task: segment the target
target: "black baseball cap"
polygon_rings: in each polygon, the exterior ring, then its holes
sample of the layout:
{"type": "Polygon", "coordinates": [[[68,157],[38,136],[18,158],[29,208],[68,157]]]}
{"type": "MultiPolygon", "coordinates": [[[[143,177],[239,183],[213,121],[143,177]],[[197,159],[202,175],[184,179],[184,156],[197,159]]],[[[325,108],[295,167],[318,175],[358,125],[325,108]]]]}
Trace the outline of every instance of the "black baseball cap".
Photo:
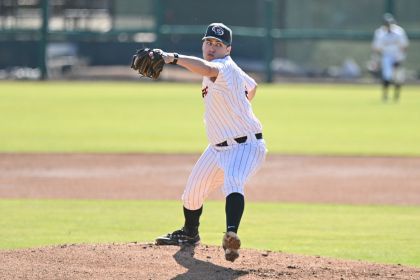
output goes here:
{"type": "Polygon", "coordinates": [[[224,43],[225,45],[230,46],[232,42],[232,33],[231,29],[222,23],[213,23],[208,26],[205,34],[202,40],[204,40],[208,38],[211,38],[216,39],[224,43]]]}

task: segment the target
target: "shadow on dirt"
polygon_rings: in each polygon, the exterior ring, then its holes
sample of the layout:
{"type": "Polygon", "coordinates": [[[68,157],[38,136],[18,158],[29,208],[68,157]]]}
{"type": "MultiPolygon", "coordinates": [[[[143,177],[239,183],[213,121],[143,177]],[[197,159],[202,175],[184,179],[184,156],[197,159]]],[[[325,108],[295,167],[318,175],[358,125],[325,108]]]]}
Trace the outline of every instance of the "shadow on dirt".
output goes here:
{"type": "Polygon", "coordinates": [[[210,256],[208,256],[208,261],[204,261],[200,260],[194,258],[195,250],[195,246],[182,246],[173,257],[177,263],[189,270],[188,271],[173,278],[173,280],[200,279],[226,279],[230,280],[238,278],[249,273],[248,271],[236,270],[213,264],[211,260],[210,256]]]}

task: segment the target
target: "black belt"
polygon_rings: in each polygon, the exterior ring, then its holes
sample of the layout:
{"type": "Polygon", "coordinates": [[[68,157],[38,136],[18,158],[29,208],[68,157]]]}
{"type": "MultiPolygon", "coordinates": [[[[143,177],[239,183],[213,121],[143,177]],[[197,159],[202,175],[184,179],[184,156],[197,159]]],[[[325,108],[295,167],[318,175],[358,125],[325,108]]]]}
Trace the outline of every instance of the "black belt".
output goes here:
{"type": "MultiPolygon", "coordinates": [[[[247,136],[243,136],[243,137],[234,138],[235,141],[240,144],[241,143],[245,143],[247,140],[247,136]]],[[[225,140],[225,141],[217,144],[214,146],[223,147],[228,146],[227,140],[225,140]]],[[[263,138],[262,133],[258,133],[256,134],[255,135],[256,139],[260,140],[261,139],[263,138]]]]}

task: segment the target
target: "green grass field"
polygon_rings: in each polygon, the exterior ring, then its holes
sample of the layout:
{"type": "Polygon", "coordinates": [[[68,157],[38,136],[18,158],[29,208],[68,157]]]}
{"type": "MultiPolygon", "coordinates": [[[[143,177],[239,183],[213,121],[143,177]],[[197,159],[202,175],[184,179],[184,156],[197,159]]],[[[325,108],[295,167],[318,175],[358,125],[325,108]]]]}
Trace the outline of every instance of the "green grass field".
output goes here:
{"type": "MultiPolygon", "coordinates": [[[[245,248],[257,248],[311,255],[319,255],[350,259],[359,259],[377,262],[420,266],[420,207],[321,205],[261,203],[248,203],[242,222],[241,231],[241,238],[245,248]]],[[[161,201],[84,201],[62,200],[0,200],[0,212],[2,216],[0,223],[0,248],[11,248],[34,247],[52,244],[72,243],[150,242],[157,236],[176,229],[182,224],[182,210],[179,202],[161,201]]],[[[222,202],[207,202],[204,209],[201,227],[203,243],[207,244],[220,245],[224,229],[224,206],[222,202]]]]}
{"type": "MultiPolygon", "coordinates": [[[[139,152],[154,153],[201,152],[206,145],[200,84],[132,83],[87,83],[77,82],[35,83],[1,82],[0,87],[0,152],[139,152]]],[[[378,85],[261,85],[253,103],[254,109],[264,125],[264,134],[270,153],[302,154],[420,156],[420,86],[405,86],[400,104],[381,103],[378,85]]],[[[241,237],[245,247],[265,249],[296,253],[420,266],[420,207],[312,205],[296,204],[248,203],[241,228],[241,237]]],[[[172,230],[182,225],[181,202],[37,200],[4,200],[0,201],[0,248],[20,248],[65,243],[85,243],[141,241],[150,242],[158,235],[172,230]]],[[[221,202],[206,203],[202,223],[202,238],[206,244],[219,244],[224,227],[224,208],[221,202]]]]}
{"type": "MultiPolygon", "coordinates": [[[[0,152],[162,152],[166,153],[183,152],[200,152],[206,145],[200,84],[134,83],[90,83],[84,82],[33,83],[1,82],[0,87],[0,152]]],[[[420,86],[406,86],[403,91],[400,104],[383,104],[380,100],[379,85],[261,85],[253,103],[254,109],[264,126],[264,133],[270,152],[294,154],[331,154],[420,156],[420,86]]]]}

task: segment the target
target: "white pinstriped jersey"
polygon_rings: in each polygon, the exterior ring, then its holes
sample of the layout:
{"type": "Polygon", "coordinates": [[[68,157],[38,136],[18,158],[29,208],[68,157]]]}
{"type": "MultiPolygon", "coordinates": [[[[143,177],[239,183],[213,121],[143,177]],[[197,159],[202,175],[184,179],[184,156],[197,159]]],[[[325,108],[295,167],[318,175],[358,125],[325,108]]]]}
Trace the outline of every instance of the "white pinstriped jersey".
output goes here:
{"type": "Polygon", "coordinates": [[[256,82],[237,66],[229,55],[223,58],[211,61],[217,65],[219,72],[217,79],[213,82],[210,78],[204,76],[202,84],[203,88],[202,90],[205,106],[205,114],[204,118],[206,126],[207,136],[210,144],[214,145],[226,140],[261,132],[262,128],[261,124],[254,114],[250,103],[246,96],[245,92],[255,88],[256,82]]]}

